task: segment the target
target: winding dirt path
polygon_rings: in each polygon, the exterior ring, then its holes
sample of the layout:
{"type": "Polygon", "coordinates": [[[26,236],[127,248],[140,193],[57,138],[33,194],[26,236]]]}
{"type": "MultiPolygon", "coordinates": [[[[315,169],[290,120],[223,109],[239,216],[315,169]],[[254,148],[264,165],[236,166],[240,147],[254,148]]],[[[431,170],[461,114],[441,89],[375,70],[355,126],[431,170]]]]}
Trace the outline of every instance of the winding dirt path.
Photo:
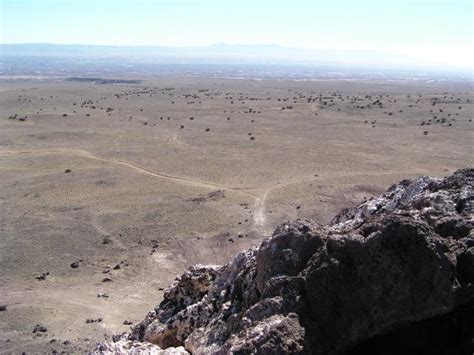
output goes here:
{"type": "MultiPolygon", "coordinates": [[[[270,189],[265,189],[263,193],[258,193],[263,189],[260,187],[250,187],[230,186],[179,176],[153,171],[135,164],[122,160],[107,158],[103,158],[93,154],[88,151],[80,149],[75,149],[61,148],[59,149],[18,150],[0,151],[0,156],[33,155],[56,154],[67,154],[111,164],[119,165],[147,175],[175,182],[189,185],[195,187],[210,189],[219,189],[227,191],[232,191],[250,197],[255,200],[254,207],[254,227],[257,232],[261,232],[265,230],[266,223],[265,212],[265,200],[270,189]]],[[[20,170],[23,168],[14,168],[20,170]]]]}
{"type": "Polygon", "coordinates": [[[54,154],[63,153],[80,157],[91,159],[98,161],[124,166],[139,172],[142,173],[176,182],[176,181],[189,184],[191,186],[207,188],[217,188],[226,190],[243,191],[257,190],[259,188],[251,187],[242,187],[228,186],[210,182],[201,181],[201,180],[167,174],[153,171],[135,164],[125,161],[116,159],[104,158],[95,155],[85,150],[79,149],[68,149],[33,150],[13,151],[0,151],[0,155],[11,155],[34,154],[42,155],[45,154],[54,154]]]}
{"type": "MultiPolygon", "coordinates": [[[[126,161],[116,159],[99,157],[86,150],[78,149],[58,148],[60,149],[17,150],[0,151],[0,156],[18,155],[27,154],[36,154],[40,155],[47,154],[67,154],[111,164],[122,166],[144,174],[174,182],[185,184],[195,187],[210,189],[220,189],[226,191],[230,191],[250,197],[254,200],[253,211],[254,229],[257,233],[264,234],[267,232],[267,224],[265,203],[268,196],[276,190],[295,184],[313,181],[319,177],[310,177],[295,181],[290,181],[286,183],[277,183],[272,185],[260,187],[251,187],[231,186],[185,177],[168,174],[154,171],[126,161]]],[[[351,174],[352,176],[361,175],[391,175],[395,173],[391,172],[372,172],[368,173],[351,174]]],[[[419,172],[403,172],[403,174],[419,174],[419,172]]],[[[15,168],[20,170],[23,168],[15,168]]]]}

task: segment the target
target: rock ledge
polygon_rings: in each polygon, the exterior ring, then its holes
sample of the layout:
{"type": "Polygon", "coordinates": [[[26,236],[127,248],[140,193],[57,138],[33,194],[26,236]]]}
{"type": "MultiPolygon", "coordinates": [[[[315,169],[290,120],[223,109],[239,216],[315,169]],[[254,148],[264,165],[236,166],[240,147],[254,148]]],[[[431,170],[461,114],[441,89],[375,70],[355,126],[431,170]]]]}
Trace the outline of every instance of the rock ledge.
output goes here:
{"type": "Polygon", "coordinates": [[[474,200],[473,193],[474,169],[462,169],[443,179],[424,177],[412,181],[404,180],[390,188],[387,192],[356,207],[344,210],[325,227],[308,220],[291,221],[278,227],[272,235],[258,246],[239,254],[223,266],[194,265],[165,290],[163,301],[140,323],[116,342],[97,345],[97,352],[132,353],[147,352],[159,354],[249,354],[313,354],[372,353],[397,354],[402,352],[431,353],[461,353],[472,354],[474,321],[474,243],[473,222],[474,200]]]}

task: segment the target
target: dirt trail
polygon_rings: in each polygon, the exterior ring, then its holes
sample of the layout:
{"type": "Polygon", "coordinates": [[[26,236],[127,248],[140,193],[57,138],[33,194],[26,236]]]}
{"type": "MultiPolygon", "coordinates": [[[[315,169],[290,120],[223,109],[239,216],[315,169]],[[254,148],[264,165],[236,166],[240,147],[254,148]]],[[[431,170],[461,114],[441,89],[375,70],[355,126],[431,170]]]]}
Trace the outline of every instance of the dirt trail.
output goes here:
{"type": "Polygon", "coordinates": [[[60,153],[73,155],[98,161],[124,166],[142,173],[176,182],[176,181],[188,184],[192,186],[215,189],[214,188],[237,191],[247,191],[256,190],[259,188],[251,187],[242,187],[228,186],[215,183],[202,181],[200,180],[177,176],[153,171],[123,160],[104,158],[95,155],[85,150],[79,149],[68,149],[63,149],[32,150],[14,151],[0,151],[0,155],[12,155],[33,154],[37,154],[41,155],[46,154],[56,154],[60,153]]]}
{"type": "Polygon", "coordinates": [[[265,190],[263,194],[259,193],[262,188],[254,187],[242,187],[230,186],[178,176],[157,172],[126,161],[116,159],[104,158],[95,155],[86,150],[78,149],[71,149],[64,148],[60,149],[19,150],[5,151],[0,151],[0,156],[12,156],[26,154],[36,154],[40,155],[47,154],[67,154],[111,164],[123,166],[141,173],[155,177],[189,185],[195,187],[210,189],[219,189],[227,191],[232,191],[250,197],[255,200],[254,207],[254,227],[257,232],[261,232],[265,230],[266,221],[265,214],[265,200],[269,191],[265,190]]]}
{"type": "MultiPolygon", "coordinates": [[[[0,156],[18,155],[27,154],[36,154],[40,155],[47,154],[67,154],[111,164],[119,165],[147,175],[175,182],[189,185],[195,187],[210,189],[220,189],[226,191],[230,191],[250,197],[254,200],[253,212],[254,226],[254,230],[261,235],[267,233],[267,225],[265,203],[268,196],[276,190],[292,185],[312,181],[320,177],[315,176],[285,183],[278,183],[263,187],[251,187],[229,186],[206,181],[157,172],[126,161],[116,159],[99,157],[86,150],[76,149],[61,148],[59,149],[18,150],[4,151],[0,151],[0,156]]],[[[379,175],[393,175],[393,172],[372,172],[368,173],[354,173],[350,176],[379,175]]],[[[396,175],[419,174],[419,172],[397,172],[396,175]]]]}
{"type": "Polygon", "coordinates": [[[253,217],[254,215],[254,228],[257,233],[261,234],[265,234],[267,225],[266,220],[265,205],[266,199],[271,191],[271,188],[267,188],[260,197],[256,197],[255,199],[253,217]]]}

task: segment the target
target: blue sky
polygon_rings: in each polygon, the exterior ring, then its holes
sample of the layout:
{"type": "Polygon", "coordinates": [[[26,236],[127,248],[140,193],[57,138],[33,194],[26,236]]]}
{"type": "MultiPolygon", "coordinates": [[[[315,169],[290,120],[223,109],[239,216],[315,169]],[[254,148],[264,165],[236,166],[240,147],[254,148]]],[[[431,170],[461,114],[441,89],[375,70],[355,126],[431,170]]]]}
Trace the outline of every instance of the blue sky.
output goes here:
{"type": "Polygon", "coordinates": [[[414,59],[441,63],[448,62],[455,66],[472,67],[473,53],[474,18],[472,1],[464,0],[253,0],[102,0],[0,0],[1,22],[0,42],[5,43],[35,43],[137,45],[204,46],[216,43],[241,44],[277,44],[281,46],[325,49],[352,49],[375,50],[410,56],[414,59]]]}

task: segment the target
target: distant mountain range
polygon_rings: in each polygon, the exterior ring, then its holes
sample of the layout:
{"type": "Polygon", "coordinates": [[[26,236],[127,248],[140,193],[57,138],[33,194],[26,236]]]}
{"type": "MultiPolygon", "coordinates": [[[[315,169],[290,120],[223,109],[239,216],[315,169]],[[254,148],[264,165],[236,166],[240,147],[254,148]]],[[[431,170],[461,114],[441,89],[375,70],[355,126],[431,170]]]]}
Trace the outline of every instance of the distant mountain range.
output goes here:
{"type": "Polygon", "coordinates": [[[395,77],[400,78],[417,76],[458,77],[472,81],[472,72],[468,70],[455,70],[435,68],[403,57],[384,52],[363,50],[320,50],[297,48],[290,48],[277,45],[239,45],[217,44],[205,47],[124,46],[98,45],[79,45],[73,44],[63,45],[44,43],[24,44],[0,44],[0,75],[35,75],[60,73],[75,76],[101,74],[105,72],[154,73],[173,73],[177,72],[187,75],[191,73],[200,73],[224,76],[236,76],[267,77],[271,76],[304,79],[330,76],[335,77],[360,77],[361,72],[366,77],[395,77]]]}
{"type": "Polygon", "coordinates": [[[205,47],[174,47],[152,46],[120,46],[98,45],[60,45],[44,43],[37,43],[33,44],[0,44],[0,56],[22,56],[55,57],[108,58],[129,58],[172,60],[178,59],[191,60],[201,60],[206,59],[210,61],[227,62],[251,62],[255,64],[271,63],[276,64],[302,64],[335,65],[393,66],[401,61],[402,57],[381,52],[358,50],[317,50],[298,48],[290,48],[277,45],[239,45],[217,44],[205,47]]]}

